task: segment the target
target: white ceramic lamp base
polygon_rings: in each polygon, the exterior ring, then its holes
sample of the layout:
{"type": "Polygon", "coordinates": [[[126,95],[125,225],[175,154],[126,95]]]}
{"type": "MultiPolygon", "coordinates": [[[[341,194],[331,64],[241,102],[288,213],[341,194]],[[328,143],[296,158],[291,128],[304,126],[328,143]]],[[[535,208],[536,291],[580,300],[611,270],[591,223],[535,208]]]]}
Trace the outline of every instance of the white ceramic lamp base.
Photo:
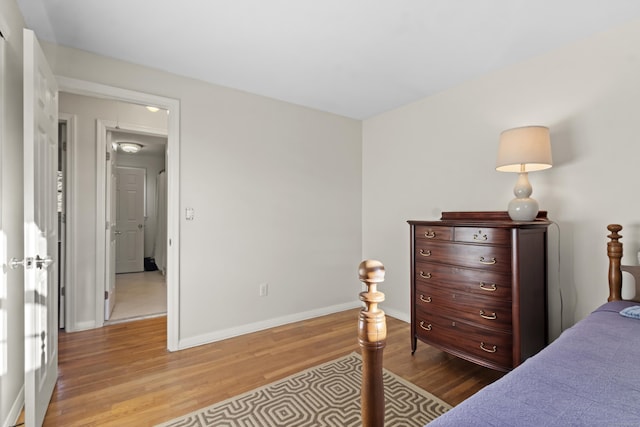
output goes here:
{"type": "Polygon", "coordinates": [[[537,216],[539,208],[538,201],[529,197],[532,193],[532,187],[528,180],[528,173],[525,172],[520,173],[516,184],[514,188],[514,193],[516,197],[509,202],[508,211],[510,218],[515,221],[533,221],[537,216]]]}
{"type": "Polygon", "coordinates": [[[535,199],[529,198],[515,198],[509,202],[508,208],[508,212],[511,219],[515,221],[530,221],[534,220],[537,216],[539,209],[538,203],[535,199]]]}

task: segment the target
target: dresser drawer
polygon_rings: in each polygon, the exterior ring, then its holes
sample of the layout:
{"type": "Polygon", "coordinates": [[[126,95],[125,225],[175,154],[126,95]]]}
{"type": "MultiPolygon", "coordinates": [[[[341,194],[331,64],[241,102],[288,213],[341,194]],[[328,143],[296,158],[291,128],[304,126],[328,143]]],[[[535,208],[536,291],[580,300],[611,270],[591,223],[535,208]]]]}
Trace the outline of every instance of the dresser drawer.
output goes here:
{"type": "Polygon", "coordinates": [[[453,239],[453,228],[444,226],[415,226],[415,239],[442,240],[448,241],[453,239]]]}
{"type": "Polygon", "coordinates": [[[511,272],[511,256],[510,247],[482,245],[461,244],[441,242],[435,240],[429,241],[421,239],[416,241],[415,246],[415,254],[416,262],[423,261],[427,261],[459,266],[497,271],[507,273],[511,272]]]}
{"type": "Polygon", "coordinates": [[[508,229],[490,228],[470,227],[455,227],[454,232],[454,240],[460,242],[465,242],[481,244],[510,245],[511,241],[511,231],[508,229]]]}
{"type": "Polygon", "coordinates": [[[464,292],[498,299],[510,303],[512,299],[511,279],[511,275],[498,272],[461,268],[434,263],[424,262],[415,262],[415,284],[423,283],[434,286],[440,287],[444,287],[454,292],[464,292]]]}
{"type": "Polygon", "coordinates": [[[510,303],[495,298],[483,297],[463,292],[455,292],[443,287],[431,286],[420,282],[416,287],[415,303],[417,309],[433,314],[445,315],[454,319],[463,319],[471,323],[508,332],[512,329],[512,308],[510,303]]]}
{"type": "Polygon", "coordinates": [[[513,363],[512,346],[512,334],[500,332],[475,326],[442,316],[435,316],[417,309],[416,318],[416,333],[421,340],[434,345],[466,359],[473,358],[482,359],[503,368],[511,369],[513,363]]]}

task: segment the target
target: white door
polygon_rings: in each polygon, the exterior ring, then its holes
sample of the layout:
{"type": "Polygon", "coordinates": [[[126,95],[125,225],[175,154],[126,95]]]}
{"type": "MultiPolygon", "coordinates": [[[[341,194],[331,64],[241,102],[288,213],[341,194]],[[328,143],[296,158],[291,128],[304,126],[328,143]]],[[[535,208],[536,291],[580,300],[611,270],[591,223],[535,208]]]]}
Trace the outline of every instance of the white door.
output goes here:
{"type": "Polygon", "coordinates": [[[111,141],[111,133],[107,132],[107,156],[108,158],[106,166],[107,200],[105,204],[107,208],[106,217],[109,225],[106,238],[107,244],[106,275],[105,285],[106,289],[105,312],[104,320],[109,320],[115,306],[116,294],[116,249],[117,239],[120,232],[117,228],[117,209],[116,205],[117,183],[116,168],[113,167],[116,153],[112,148],[111,141]]]}
{"type": "Polygon", "coordinates": [[[116,273],[144,272],[144,202],[145,170],[137,168],[117,167],[117,194],[116,198],[117,212],[117,229],[119,233],[116,246],[116,273]]]}
{"type": "Polygon", "coordinates": [[[30,427],[42,425],[57,377],[57,291],[57,214],[56,210],[58,98],[57,84],[33,32],[25,28],[24,35],[24,192],[25,325],[25,424],[30,427]]]}

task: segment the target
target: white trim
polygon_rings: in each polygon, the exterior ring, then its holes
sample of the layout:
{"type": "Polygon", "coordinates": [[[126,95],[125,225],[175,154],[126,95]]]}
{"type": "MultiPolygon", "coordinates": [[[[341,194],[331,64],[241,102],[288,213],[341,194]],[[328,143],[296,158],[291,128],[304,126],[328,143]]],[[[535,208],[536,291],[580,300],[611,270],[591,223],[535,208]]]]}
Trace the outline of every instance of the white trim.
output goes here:
{"type": "Polygon", "coordinates": [[[104,325],[104,294],[106,286],[106,227],[106,200],[107,195],[106,168],[106,133],[108,128],[116,128],[117,122],[109,122],[111,126],[107,125],[107,122],[99,119],[96,122],[96,227],[95,280],[95,310],[96,316],[95,321],[96,327],[100,327],[104,325]]]}
{"type": "Polygon", "coordinates": [[[74,326],[75,329],[72,331],[75,332],[89,330],[94,329],[97,327],[94,321],[92,320],[88,320],[90,321],[77,322],[74,326]]]}
{"type": "MultiPolygon", "coordinates": [[[[180,350],[201,345],[207,344],[242,335],[292,323],[318,317],[361,307],[362,303],[358,301],[336,305],[280,317],[275,318],[218,331],[211,333],[204,334],[180,340],[179,345],[180,350]]],[[[354,335],[356,330],[356,325],[354,322],[354,335]]]]}
{"type": "Polygon", "coordinates": [[[404,312],[399,311],[382,307],[382,308],[386,315],[402,321],[406,323],[410,323],[410,315],[404,312]]]}
{"type": "MultiPolygon", "coordinates": [[[[167,162],[166,166],[168,179],[167,192],[168,209],[167,214],[167,235],[168,239],[167,254],[167,346],[170,351],[179,350],[179,292],[180,284],[179,280],[180,254],[180,193],[179,189],[180,165],[180,104],[179,100],[144,93],[60,76],[56,76],[60,91],[89,96],[154,106],[168,110],[167,157],[167,162]]],[[[104,322],[104,296],[102,291],[96,298],[96,327],[102,326],[104,322]]],[[[96,157],[103,156],[97,164],[97,168],[102,167],[102,177],[97,170],[97,176],[104,184],[104,150],[98,150],[96,157]]],[[[102,211],[98,208],[97,215],[102,215],[102,221],[97,221],[97,228],[101,228],[101,232],[95,236],[104,238],[104,205],[102,211]]],[[[104,194],[104,190],[96,188],[99,194],[104,194]]],[[[104,256],[101,262],[104,273],[104,256]]],[[[104,251],[104,244],[100,250],[104,251]]]]}
{"type": "Polygon", "coordinates": [[[2,427],[10,427],[16,425],[23,409],[24,405],[24,395],[25,391],[24,386],[20,390],[5,419],[2,427]]]}
{"type": "Polygon", "coordinates": [[[106,226],[107,221],[106,212],[107,185],[106,178],[107,171],[106,164],[107,141],[106,137],[107,131],[122,131],[153,136],[168,137],[167,130],[116,121],[96,119],[96,194],[104,197],[96,197],[96,268],[95,273],[96,295],[96,313],[102,313],[101,317],[97,315],[96,320],[97,327],[103,326],[105,322],[105,303],[104,294],[108,286],[108,279],[106,275],[106,260],[108,248],[108,240],[106,226]]]}

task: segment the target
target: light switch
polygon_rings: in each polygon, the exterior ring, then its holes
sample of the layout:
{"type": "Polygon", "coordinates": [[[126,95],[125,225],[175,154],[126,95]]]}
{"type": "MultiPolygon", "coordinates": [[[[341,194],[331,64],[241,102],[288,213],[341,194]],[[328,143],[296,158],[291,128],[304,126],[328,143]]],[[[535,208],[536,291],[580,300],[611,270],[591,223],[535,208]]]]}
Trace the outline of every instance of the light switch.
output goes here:
{"type": "Polygon", "coordinates": [[[194,209],[192,208],[186,208],[186,220],[193,220],[194,218],[194,209]]]}

